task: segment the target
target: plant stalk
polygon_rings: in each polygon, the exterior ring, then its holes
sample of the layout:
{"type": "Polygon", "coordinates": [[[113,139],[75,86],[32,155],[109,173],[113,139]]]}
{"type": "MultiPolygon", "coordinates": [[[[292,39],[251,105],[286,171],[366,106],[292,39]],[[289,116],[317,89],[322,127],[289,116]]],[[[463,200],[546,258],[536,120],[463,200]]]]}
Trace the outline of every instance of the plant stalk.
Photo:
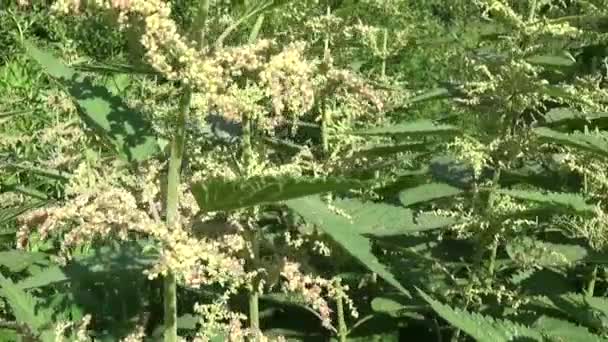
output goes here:
{"type": "MultiPolygon", "coordinates": [[[[252,133],[252,122],[251,117],[247,114],[242,114],[242,121],[243,132],[242,139],[242,158],[245,170],[244,172],[247,177],[250,173],[253,162],[252,133]]],[[[255,341],[259,340],[257,335],[260,331],[259,314],[259,295],[256,282],[254,281],[252,288],[249,294],[249,313],[250,327],[254,332],[256,334],[255,341]]],[[[252,251],[250,266],[254,269],[258,267],[259,263],[259,231],[255,228],[256,230],[252,232],[250,240],[252,251]]]]}
{"type": "MultiPolygon", "coordinates": [[[[320,103],[321,109],[321,134],[322,146],[323,158],[327,158],[329,151],[329,134],[328,130],[330,122],[330,115],[327,109],[327,102],[324,96],[320,103]]],[[[324,42],[324,62],[329,69],[330,59],[331,57],[329,48],[330,40],[329,33],[327,33],[324,42]]],[[[327,16],[331,15],[331,9],[329,6],[327,9],[327,16]]]]}
{"type": "Polygon", "coordinates": [[[341,295],[339,295],[337,299],[337,304],[338,326],[338,331],[339,341],[342,342],[346,342],[347,340],[348,331],[345,320],[344,309],[343,300],[341,295]]]}
{"type": "Polygon", "coordinates": [[[385,28],[383,31],[383,51],[381,69],[381,79],[385,80],[386,74],[386,66],[388,55],[388,30],[385,28]]]}
{"type": "MultiPolygon", "coordinates": [[[[186,87],[181,101],[177,120],[171,145],[171,151],[169,163],[168,179],[166,203],[166,222],[169,229],[176,229],[179,225],[178,205],[179,201],[179,195],[180,177],[185,138],[185,125],[190,106],[191,98],[191,89],[186,87]]],[[[164,342],[177,342],[177,289],[176,278],[174,274],[170,272],[163,279],[164,285],[164,342]]]]}
{"type": "Polygon", "coordinates": [[[537,9],[537,0],[531,0],[530,5],[528,18],[528,22],[533,22],[535,18],[537,9]]]}
{"type": "Polygon", "coordinates": [[[596,282],[597,280],[597,272],[598,268],[597,265],[594,265],[592,270],[591,277],[588,284],[586,292],[586,296],[589,298],[594,296],[596,282]]]}

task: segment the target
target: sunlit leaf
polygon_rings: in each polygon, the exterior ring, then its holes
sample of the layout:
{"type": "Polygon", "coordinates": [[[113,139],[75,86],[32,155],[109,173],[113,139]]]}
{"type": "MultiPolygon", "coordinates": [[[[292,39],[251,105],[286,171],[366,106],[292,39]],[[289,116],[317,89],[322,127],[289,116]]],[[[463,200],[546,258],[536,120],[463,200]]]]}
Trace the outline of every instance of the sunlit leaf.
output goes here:
{"type": "Polygon", "coordinates": [[[407,207],[412,205],[426,202],[441,198],[457,196],[463,192],[461,189],[442,183],[431,183],[429,184],[424,184],[416,187],[403,190],[399,194],[399,199],[402,204],[407,207]]]}
{"type": "Polygon", "coordinates": [[[409,292],[402,286],[391,271],[385,265],[381,264],[377,257],[371,251],[371,243],[370,239],[357,232],[361,229],[348,219],[338,215],[330,211],[327,206],[319,197],[313,196],[288,201],[286,205],[300,215],[308,222],[315,225],[327,234],[367,268],[378,275],[403,293],[409,296],[409,292]]]}
{"type": "Polygon", "coordinates": [[[46,73],[58,80],[66,89],[74,100],[84,121],[101,136],[109,141],[114,147],[120,156],[131,161],[143,161],[160,150],[155,133],[150,123],[146,121],[142,115],[126,105],[122,99],[112,94],[107,88],[100,85],[94,85],[90,79],[68,67],[50,53],[39,49],[33,44],[25,41],[25,46],[29,55],[41,65],[46,73]]]}
{"type": "Polygon", "coordinates": [[[282,177],[254,177],[246,179],[235,179],[231,180],[213,179],[192,185],[192,191],[202,212],[226,210],[231,210],[258,205],[278,202],[300,197],[335,191],[343,191],[363,186],[365,183],[361,181],[337,178],[327,178],[293,177],[286,176],[282,177]]]}
{"type": "Polygon", "coordinates": [[[352,132],[350,134],[368,136],[385,136],[416,137],[423,137],[433,135],[454,135],[461,131],[458,127],[450,125],[440,124],[436,124],[429,120],[420,120],[420,121],[401,123],[384,127],[380,127],[352,132]]]}

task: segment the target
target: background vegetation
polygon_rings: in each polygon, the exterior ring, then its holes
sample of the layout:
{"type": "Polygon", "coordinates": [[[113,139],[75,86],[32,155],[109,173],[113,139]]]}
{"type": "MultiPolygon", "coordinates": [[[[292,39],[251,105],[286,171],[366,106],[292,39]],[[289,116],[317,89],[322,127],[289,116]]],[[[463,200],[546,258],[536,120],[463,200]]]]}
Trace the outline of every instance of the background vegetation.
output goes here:
{"type": "Polygon", "coordinates": [[[304,0],[0,1],[0,341],[330,341],[603,341],[608,339],[608,159],[608,1],[604,0],[304,0]]]}

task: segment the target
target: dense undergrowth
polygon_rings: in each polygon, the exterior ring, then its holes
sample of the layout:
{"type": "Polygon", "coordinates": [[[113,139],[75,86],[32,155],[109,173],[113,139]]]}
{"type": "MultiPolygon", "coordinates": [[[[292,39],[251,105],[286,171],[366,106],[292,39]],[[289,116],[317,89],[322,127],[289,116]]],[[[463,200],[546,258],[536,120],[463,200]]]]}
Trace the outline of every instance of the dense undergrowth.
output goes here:
{"type": "Polygon", "coordinates": [[[606,205],[608,190],[608,2],[604,0],[457,0],[449,1],[369,0],[183,0],[14,1],[0,0],[0,341],[470,341],[608,341],[608,209],[606,205]]]}

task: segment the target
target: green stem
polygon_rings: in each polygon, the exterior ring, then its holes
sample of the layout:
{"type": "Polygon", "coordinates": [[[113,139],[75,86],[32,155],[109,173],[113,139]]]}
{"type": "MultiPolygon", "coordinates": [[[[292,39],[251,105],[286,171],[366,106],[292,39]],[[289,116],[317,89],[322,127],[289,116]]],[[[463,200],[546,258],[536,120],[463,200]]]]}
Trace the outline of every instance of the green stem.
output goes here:
{"type": "MultiPolygon", "coordinates": [[[[171,145],[171,152],[169,164],[166,206],[166,222],[169,229],[174,229],[178,227],[179,223],[178,209],[180,176],[185,138],[185,125],[190,106],[191,96],[191,89],[187,86],[184,91],[171,145]]],[[[164,277],[164,342],[177,342],[177,287],[175,275],[170,272],[164,277]]]]}
{"type": "MultiPolygon", "coordinates": [[[[242,114],[242,121],[243,132],[242,139],[242,156],[245,168],[244,172],[248,176],[251,172],[251,167],[253,163],[252,132],[252,121],[250,116],[246,114],[242,114]]],[[[249,311],[250,327],[256,335],[255,341],[257,339],[257,335],[260,331],[259,316],[259,295],[256,282],[255,281],[249,294],[249,311]]],[[[252,232],[250,240],[252,251],[250,263],[251,268],[256,269],[259,264],[259,231],[255,228],[256,230],[252,232]]]]}
{"type": "MultiPolygon", "coordinates": [[[[329,152],[329,134],[328,130],[330,122],[330,115],[327,109],[327,104],[326,97],[323,98],[320,104],[322,117],[321,120],[321,133],[322,147],[323,157],[326,158],[329,152]]],[[[324,62],[329,69],[330,59],[330,52],[329,48],[330,40],[329,33],[327,33],[324,42],[324,62]]],[[[327,15],[330,16],[331,12],[330,6],[327,9],[327,15]]]]}
{"type": "Polygon", "coordinates": [[[588,297],[592,297],[594,296],[595,286],[597,278],[597,273],[598,267],[595,265],[594,264],[593,269],[591,275],[591,279],[590,279],[587,287],[586,296],[588,297]]]}
{"type": "Polygon", "coordinates": [[[337,299],[337,304],[338,326],[338,331],[339,341],[342,342],[346,342],[347,340],[348,330],[345,321],[344,309],[343,300],[341,295],[339,295],[337,299]]]}
{"type": "MultiPolygon", "coordinates": [[[[495,191],[499,186],[500,175],[501,173],[501,168],[497,168],[493,178],[493,182],[488,199],[488,202],[486,210],[486,215],[493,215],[490,211],[492,206],[494,205],[494,201],[495,191]]],[[[488,268],[489,274],[491,278],[494,276],[496,260],[498,245],[499,247],[499,237],[495,233],[492,237],[493,239],[491,247],[490,263],[488,268]]]]}
{"type": "Polygon", "coordinates": [[[528,18],[528,22],[533,22],[535,18],[537,7],[537,0],[531,0],[530,5],[529,13],[528,18]]]}
{"type": "Polygon", "coordinates": [[[490,277],[494,277],[495,265],[496,260],[498,245],[499,245],[498,241],[499,241],[497,237],[495,237],[491,247],[490,263],[488,269],[488,270],[490,277]]]}
{"type": "Polygon", "coordinates": [[[249,295],[249,311],[250,327],[255,333],[259,332],[260,327],[259,318],[259,294],[255,288],[254,288],[249,295]]]}
{"type": "Polygon", "coordinates": [[[242,125],[243,129],[242,138],[242,155],[245,169],[244,174],[249,176],[251,169],[253,162],[253,158],[252,135],[252,129],[251,124],[252,126],[251,118],[247,115],[242,115],[242,125]]]}
{"type": "Polygon", "coordinates": [[[386,63],[388,55],[388,31],[386,28],[382,31],[384,32],[383,39],[383,51],[381,69],[381,79],[384,79],[386,76],[386,63]]]}
{"type": "MultiPolygon", "coordinates": [[[[249,311],[250,327],[254,332],[256,334],[260,333],[259,306],[259,300],[258,283],[254,281],[252,285],[252,288],[249,294],[249,311]]],[[[256,230],[252,235],[251,241],[252,245],[252,258],[251,263],[254,269],[258,267],[259,263],[259,232],[256,230]]],[[[257,334],[255,340],[255,341],[259,340],[257,334]]]]}
{"type": "Polygon", "coordinates": [[[197,13],[196,24],[194,28],[195,39],[198,45],[198,49],[200,50],[204,47],[206,32],[206,27],[205,27],[207,20],[209,12],[210,4],[210,0],[202,0],[197,13]]]}

